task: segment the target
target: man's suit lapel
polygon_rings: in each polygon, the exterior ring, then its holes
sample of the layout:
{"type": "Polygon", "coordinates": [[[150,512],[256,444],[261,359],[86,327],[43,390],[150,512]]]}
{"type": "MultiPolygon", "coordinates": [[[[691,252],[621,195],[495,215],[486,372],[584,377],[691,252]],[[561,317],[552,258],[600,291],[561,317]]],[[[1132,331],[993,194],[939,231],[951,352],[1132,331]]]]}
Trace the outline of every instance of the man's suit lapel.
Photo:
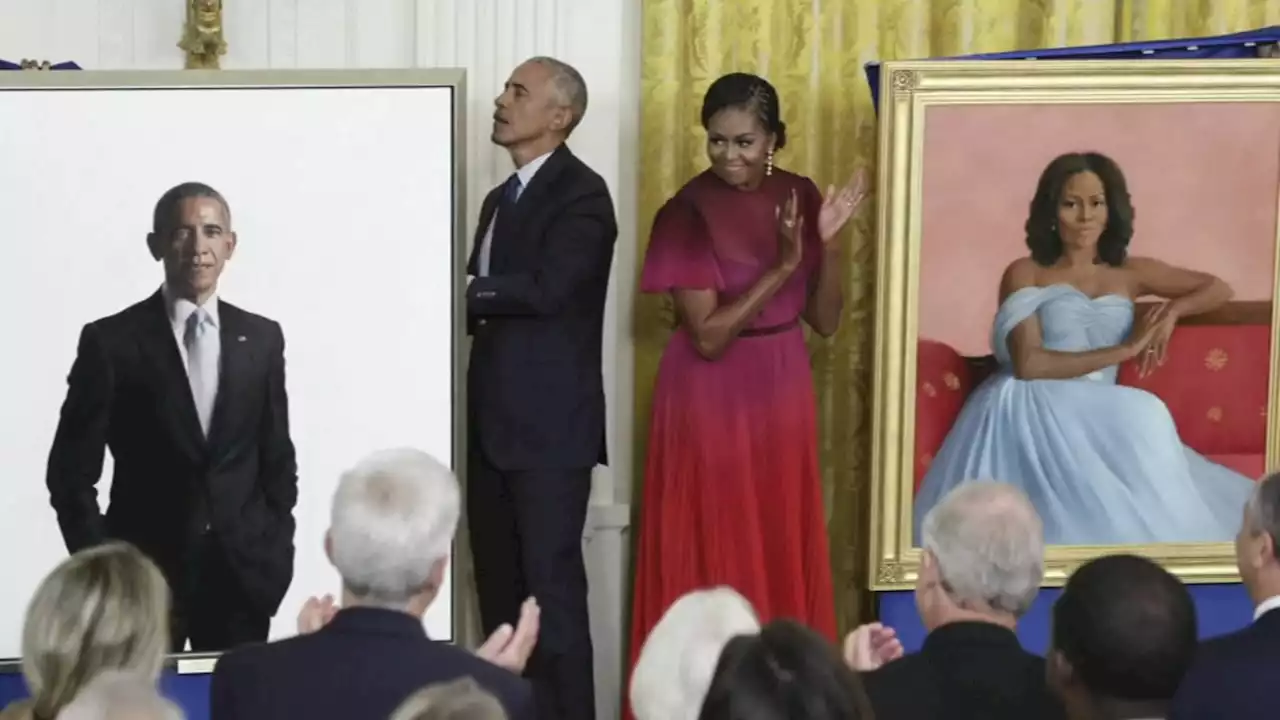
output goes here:
{"type": "Polygon", "coordinates": [[[498,213],[497,222],[494,228],[493,247],[491,251],[491,266],[497,266],[499,253],[506,258],[519,241],[514,239],[520,235],[522,229],[526,228],[530,213],[542,206],[561,171],[574,157],[566,145],[561,145],[547,159],[521,194],[512,208],[505,208],[498,213]]]}
{"type": "Polygon", "coordinates": [[[203,452],[204,440],[186,369],[183,364],[162,292],[158,291],[147,301],[143,324],[143,341],[147,356],[157,369],[159,388],[166,414],[174,422],[176,439],[181,442],[191,455],[197,457],[203,452]]]}
{"type": "Polygon", "coordinates": [[[252,376],[252,370],[255,360],[254,346],[260,338],[250,337],[242,310],[222,301],[219,306],[220,366],[217,392],[210,424],[207,446],[215,451],[225,438],[228,427],[238,418],[246,415],[242,403],[247,399],[242,387],[252,376]]]}
{"type": "Polygon", "coordinates": [[[482,205],[479,222],[474,234],[472,248],[467,267],[467,274],[474,276],[479,276],[479,258],[483,240],[496,210],[501,191],[501,186],[490,191],[482,205]]]}
{"type": "MultiPolygon", "coordinates": [[[[553,185],[558,175],[569,161],[574,157],[566,145],[561,145],[550,155],[521,194],[512,211],[499,216],[499,227],[504,229],[504,236],[511,233],[512,228],[522,227],[524,219],[532,209],[537,207],[553,185]]],[[[498,227],[494,229],[496,236],[498,227]]]]}

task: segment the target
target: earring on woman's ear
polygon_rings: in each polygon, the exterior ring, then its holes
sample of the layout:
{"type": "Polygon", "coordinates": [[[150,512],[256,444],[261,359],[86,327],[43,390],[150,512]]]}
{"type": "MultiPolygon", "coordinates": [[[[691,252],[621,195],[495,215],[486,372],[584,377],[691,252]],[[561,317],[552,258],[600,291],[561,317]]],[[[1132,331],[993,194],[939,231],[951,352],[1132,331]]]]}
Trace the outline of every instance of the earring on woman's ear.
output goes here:
{"type": "Polygon", "coordinates": [[[771,148],[767,153],[766,166],[766,176],[771,176],[773,171],[774,159],[774,152],[771,148]]]}

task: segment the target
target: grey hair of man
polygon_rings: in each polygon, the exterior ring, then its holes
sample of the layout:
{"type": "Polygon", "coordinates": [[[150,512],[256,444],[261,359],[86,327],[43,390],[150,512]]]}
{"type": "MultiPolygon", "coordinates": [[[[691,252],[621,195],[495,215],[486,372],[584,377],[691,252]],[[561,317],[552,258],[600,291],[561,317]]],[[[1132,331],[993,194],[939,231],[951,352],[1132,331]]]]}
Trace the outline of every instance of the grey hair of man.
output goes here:
{"type": "Polygon", "coordinates": [[[57,714],[57,720],[185,720],[185,714],[177,705],[160,694],[153,681],[139,674],[119,671],[108,671],[97,676],[64,708],[57,714]]]}
{"type": "Polygon", "coordinates": [[[1268,475],[1257,482],[1246,506],[1248,530],[1265,533],[1271,537],[1273,546],[1280,550],[1280,471],[1268,475]]]}
{"type": "Polygon", "coordinates": [[[972,481],[959,486],[927,513],[922,526],[923,549],[936,559],[943,591],[959,607],[976,611],[988,608],[1020,617],[1027,611],[1038,592],[1044,574],[1044,542],[1042,521],[1027,496],[1014,486],[990,481],[972,481]]]}
{"type": "Polygon", "coordinates": [[[573,132],[584,117],[588,106],[588,92],[586,82],[577,69],[561,60],[547,56],[536,56],[527,61],[534,63],[541,64],[552,72],[551,82],[560,106],[569,108],[572,114],[572,119],[565,131],[566,137],[573,132]]]}
{"type": "Polygon", "coordinates": [[[342,475],[333,499],[330,528],[326,539],[329,556],[343,580],[345,592],[359,604],[401,609],[418,598],[438,592],[460,517],[460,489],[451,469],[430,455],[419,450],[403,448],[374,452],[342,475]]]}

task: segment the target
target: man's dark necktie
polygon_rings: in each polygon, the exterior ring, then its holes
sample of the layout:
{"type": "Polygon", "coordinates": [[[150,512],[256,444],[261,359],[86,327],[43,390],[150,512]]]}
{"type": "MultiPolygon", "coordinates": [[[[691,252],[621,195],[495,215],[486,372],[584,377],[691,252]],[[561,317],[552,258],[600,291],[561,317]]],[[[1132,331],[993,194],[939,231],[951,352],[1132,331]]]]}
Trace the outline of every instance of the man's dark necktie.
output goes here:
{"type": "Polygon", "coordinates": [[[500,228],[508,225],[520,195],[522,184],[517,173],[512,173],[504,184],[502,193],[496,213],[496,218],[493,235],[496,240],[500,228]]]}

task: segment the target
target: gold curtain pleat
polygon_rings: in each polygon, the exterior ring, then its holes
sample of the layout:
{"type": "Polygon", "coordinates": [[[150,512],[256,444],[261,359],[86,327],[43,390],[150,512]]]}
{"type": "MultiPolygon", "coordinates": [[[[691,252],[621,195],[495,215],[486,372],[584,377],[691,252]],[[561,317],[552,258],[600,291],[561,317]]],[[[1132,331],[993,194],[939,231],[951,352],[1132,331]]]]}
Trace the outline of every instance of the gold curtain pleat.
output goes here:
{"type": "MultiPolygon", "coordinates": [[[[814,178],[820,187],[844,181],[856,167],[874,168],[876,120],[863,68],[865,62],[1223,34],[1280,24],[1280,0],[643,0],[641,165],[639,191],[639,258],[643,256],[653,215],[669,196],[707,164],[699,115],[703,93],[716,76],[735,70],[766,75],[778,89],[790,142],[779,158],[780,165],[814,178]]],[[[869,398],[874,290],[874,197],[844,235],[846,314],[840,332],[829,341],[813,336],[809,343],[818,398],[819,435],[838,607],[845,629],[868,614],[862,584],[868,498],[869,398]]],[[[671,309],[665,299],[642,295],[636,297],[635,424],[637,428],[633,502],[639,504],[653,383],[658,361],[669,333],[671,309]]]]}

